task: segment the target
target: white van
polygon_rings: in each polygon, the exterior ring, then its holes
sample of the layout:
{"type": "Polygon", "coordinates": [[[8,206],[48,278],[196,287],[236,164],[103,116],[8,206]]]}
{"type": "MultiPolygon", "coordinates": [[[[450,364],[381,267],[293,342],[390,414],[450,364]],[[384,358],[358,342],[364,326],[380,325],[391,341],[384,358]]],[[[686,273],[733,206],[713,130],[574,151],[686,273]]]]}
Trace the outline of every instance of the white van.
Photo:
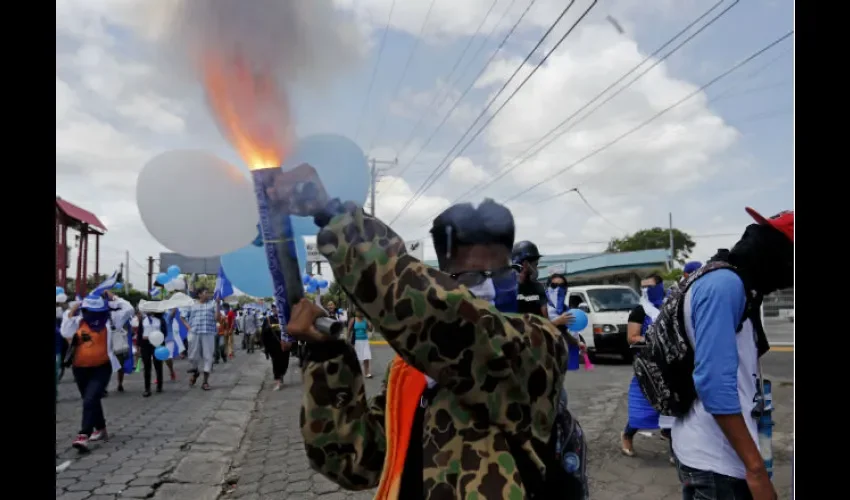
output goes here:
{"type": "Polygon", "coordinates": [[[627,326],[629,313],[639,304],[640,297],[631,287],[619,285],[572,286],[568,290],[568,304],[571,309],[581,309],[587,314],[589,319],[587,327],[579,333],[585,343],[591,357],[597,354],[608,354],[619,355],[625,360],[630,362],[632,358],[632,352],[627,341],[627,326]]]}

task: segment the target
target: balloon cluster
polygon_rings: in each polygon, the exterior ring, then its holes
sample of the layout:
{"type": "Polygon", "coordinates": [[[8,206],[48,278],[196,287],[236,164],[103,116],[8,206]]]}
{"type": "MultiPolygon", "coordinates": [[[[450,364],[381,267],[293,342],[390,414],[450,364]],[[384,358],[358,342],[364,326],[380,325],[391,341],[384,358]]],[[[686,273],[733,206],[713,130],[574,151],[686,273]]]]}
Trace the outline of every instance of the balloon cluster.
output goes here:
{"type": "MultiPolygon", "coordinates": [[[[210,153],[194,150],[177,150],[163,153],[150,160],[141,171],[136,186],[136,198],[140,214],[147,229],[161,244],[173,251],[189,257],[220,257],[222,266],[233,286],[251,296],[264,297],[275,295],[262,237],[259,230],[256,198],[251,178],[239,169],[210,153]]],[[[316,134],[299,139],[281,167],[286,171],[306,162],[315,168],[329,197],[363,204],[369,191],[370,176],[365,154],[359,146],[348,138],[333,134],[316,134]]],[[[300,269],[305,269],[307,261],[305,237],[316,236],[319,229],[310,217],[290,217],[300,269]]]]}
{"type": "Polygon", "coordinates": [[[57,286],[56,289],[56,296],[58,296],[62,294],[65,294],[65,292],[64,288],[57,286]]]}
{"type": "Polygon", "coordinates": [[[181,275],[181,269],[176,265],[170,265],[166,273],[159,273],[156,277],[156,282],[164,287],[166,291],[184,290],[186,287],[185,277],[181,275]]]}
{"type": "Polygon", "coordinates": [[[305,290],[309,293],[314,294],[321,290],[328,288],[329,282],[321,277],[317,277],[306,274],[302,278],[302,282],[305,286],[305,290]]]}

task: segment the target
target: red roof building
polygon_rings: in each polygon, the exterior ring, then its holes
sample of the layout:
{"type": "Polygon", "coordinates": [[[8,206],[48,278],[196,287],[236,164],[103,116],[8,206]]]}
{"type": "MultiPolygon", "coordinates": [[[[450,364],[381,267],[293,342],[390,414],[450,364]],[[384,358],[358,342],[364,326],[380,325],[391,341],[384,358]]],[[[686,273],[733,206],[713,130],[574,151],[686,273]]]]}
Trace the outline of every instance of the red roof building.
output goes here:
{"type": "Polygon", "coordinates": [[[95,238],[95,281],[98,281],[99,269],[99,240],[101,235],[105,234],[106,228],[96,215],[71,203],[57,196],[55,213],[56,249],[56,283],[67,290],[68,281],[67,270],[69,266],[70,248],[67,243],[67,229],[78,231],[80,235],[77,259],[75,286],[76,294],[83,297],[86,293],[86,283],[88,256],[88,236],[93,234],[95,238]]]}

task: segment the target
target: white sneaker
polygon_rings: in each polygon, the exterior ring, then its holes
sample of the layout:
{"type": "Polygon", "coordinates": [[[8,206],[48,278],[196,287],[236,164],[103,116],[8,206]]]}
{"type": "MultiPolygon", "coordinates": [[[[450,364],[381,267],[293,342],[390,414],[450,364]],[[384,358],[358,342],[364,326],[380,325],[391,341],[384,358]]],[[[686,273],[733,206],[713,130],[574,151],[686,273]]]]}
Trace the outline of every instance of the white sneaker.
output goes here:
{"type": "Polygon", "coordinates": [[[105,428],[100,430],[94,430],[88,440],[92,442],[104,440],[104,441],[108,440],[108,434],[105,428]]]}

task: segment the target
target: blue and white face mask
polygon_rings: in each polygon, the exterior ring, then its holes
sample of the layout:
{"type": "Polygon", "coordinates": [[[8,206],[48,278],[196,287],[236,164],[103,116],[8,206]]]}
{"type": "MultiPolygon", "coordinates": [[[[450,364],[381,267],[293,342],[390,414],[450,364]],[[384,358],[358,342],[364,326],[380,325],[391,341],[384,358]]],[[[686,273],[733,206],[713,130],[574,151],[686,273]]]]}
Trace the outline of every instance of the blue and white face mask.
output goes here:
{"type": "Polygon", "coordinates": [[[465,284],[476,297],[487,301],[494,305],[500,312],[513,313],[518,312],[518,283],[516,271],[512,268],[506,268],[501,270],[491,271],[480,271],[461,273],[452,276],[461,283],[465,284]]]}

